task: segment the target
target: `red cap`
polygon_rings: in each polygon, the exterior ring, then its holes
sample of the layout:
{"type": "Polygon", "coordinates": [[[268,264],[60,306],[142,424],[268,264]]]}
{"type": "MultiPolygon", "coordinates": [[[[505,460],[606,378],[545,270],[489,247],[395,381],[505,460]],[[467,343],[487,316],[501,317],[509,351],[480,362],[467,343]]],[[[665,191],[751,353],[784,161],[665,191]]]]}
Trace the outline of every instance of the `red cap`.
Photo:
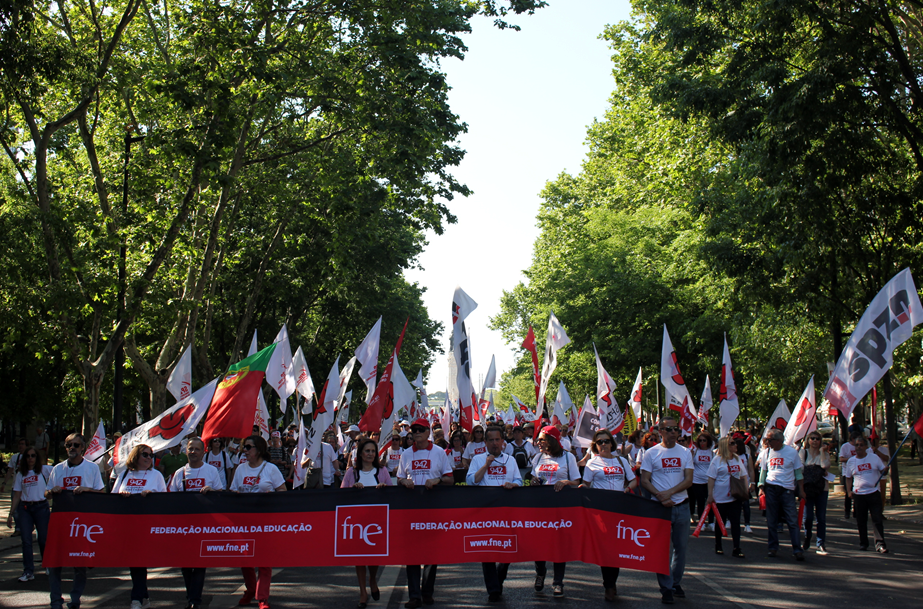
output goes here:
{"type": "Polygon", "coordinates": [[[430,424],[428,420],[424,418],[418,418],[411,423],[411,427],[416,426],[420,426],[424,427],[428,429],[430,428],[430,424]]]}
{"type": "Polygon", "coordinates": [[[543,434],[554,437],[560,444],[561,440],[561,432],[555,427],[550,425],[542,428],[541,431],[543,434]]]}

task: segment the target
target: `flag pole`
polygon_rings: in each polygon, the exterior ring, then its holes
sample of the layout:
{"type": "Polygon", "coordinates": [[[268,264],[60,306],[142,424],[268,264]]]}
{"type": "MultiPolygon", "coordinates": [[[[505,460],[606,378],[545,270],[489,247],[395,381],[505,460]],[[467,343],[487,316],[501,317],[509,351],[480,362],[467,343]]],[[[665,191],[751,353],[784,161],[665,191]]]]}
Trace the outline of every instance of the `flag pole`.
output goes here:
{"type": "Polygon", "coordinates": [[[914,428],[912,426],[902,441],[893,454],[880,475],[879,479],[876,483],[876,487],[878,486],[885,475],[885,471],[890,467],[892,463],[896,458],[899,452],[910,436],[914,432],[914,428]]]}

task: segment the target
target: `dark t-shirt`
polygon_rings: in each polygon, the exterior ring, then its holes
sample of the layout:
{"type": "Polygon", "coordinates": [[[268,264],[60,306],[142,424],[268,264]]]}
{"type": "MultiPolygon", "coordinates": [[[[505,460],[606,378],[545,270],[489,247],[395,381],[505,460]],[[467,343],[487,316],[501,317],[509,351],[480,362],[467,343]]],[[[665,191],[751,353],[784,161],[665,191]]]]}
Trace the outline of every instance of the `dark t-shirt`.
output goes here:
{"type": "Polygon", "coordinates": [[[287,450],[283,447],[269,447],[270,461],[276,461],[280,460],[284,461],[284,465],[275,464],[283,476],[287,474],[288,466],[291,462],[290,456],[287,450]]]}

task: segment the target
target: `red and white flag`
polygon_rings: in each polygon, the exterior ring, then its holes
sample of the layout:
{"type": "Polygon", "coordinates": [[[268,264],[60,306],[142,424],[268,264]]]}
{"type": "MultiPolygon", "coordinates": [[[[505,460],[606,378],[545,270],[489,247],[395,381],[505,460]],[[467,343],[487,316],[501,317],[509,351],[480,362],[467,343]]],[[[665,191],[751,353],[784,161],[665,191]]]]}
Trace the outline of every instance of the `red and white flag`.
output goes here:
{"type": "Polygon", "coordinates": [[[816,430],[817,421],[816,418],[816,400],[813,374],[808,384],[800,398],[784,431],[784,443],[788,445],[793,446],[807,435],[811,431],[816,430]]]}
{"type": "MultiPolygon", "coordinates": [[[[392,386],[390,382],[395,359],[399,353],[409,318],[405,322],[404,326],[380,380],[365,412],[358,423],[359,429],[368,434],[381,430],[381,423],[385,415],[385,410],[389,405],[393,405],[393,399],[392,386]]],[[[390,433],[390,430],[385,430],[385,433],[390,433]]]]}
{"type": "Polygon", "coordinates": [[[491,389],[496,387],[496,371],[495,356],[492,355],[491,362],[480,391],[478,404],[480,408],[480,417],[481,421],[487,421],[487,413],[490,403],[485,397],[487,389],[491,389]]]}
{"type": "Polygon", "coordinates": [[[539,397],[541,376],[540,376],[536,344],[534,331],[532,326],[530,325],[527,335],[521,346],[527,350],[531,356],[533,371],[533,377],[536,400],[537,403],[539,397]]]}
{"type": "Polygon", "coordinates": [[[736,386],[726,336],[725,334],[723,352],[723,359],[719,392],[720,435],[723,437],[728,435],[733,424],[740,412],[740,408],[736,391],[736,386]]]}
{"type": "Polygon", "coordinates": [[[273,341],[276,347],[266,367],[266,381],[280,397],[280,407],[283,414],[287,411],[287,398],[296,391],[296,381],[294,373],[293,358],[287,329],[284,323],[273,341]]]}
{"type": "Polygon", "coordinates": [[[261,436],[268,442],[270,437],[270,430],[269,426],[270,422],[269,417],[268,408],[264,398],[262,388],[259,388],[257,396],[257,406],[255,410],[254,420],[253,425],[259,427],[261,436]]]}
{"type": "Polygon", "coordinates": [[[306,433],[303,419],[300,415],[298,416],[299,422],[298,439],[295,452],[293,475],[293,489],[299,488],[304,484],[306,476],[306,467],[301,466],[305,455],[306,443],[306,433]]]}
{"type": "Polygon", "coordinates": [[[597,412],[601,428],[605,428],[613,434],[617,434],[622,428],[624,424],[623,414],[615,397],[616,383],[603,367],[594,343],[594,350],[597,372],[597,412]]]}
{"type": "Polygon", "coordinates": [[[459,286],[455,289],[452,306],[453,340],[453,351],[456,367],[456,373],[455,384],[458,390],[460,415],[460,425],[467,431],[472,431],[473,425],[474,410],[477,406],[477,397],[471,377],[471,355],[469,339],[464,321],[478,306],[459,286]]]}
{"type": "Polygon", "coordinates": [[[374,394],[377,382],[377,368],[380,346],[380,337],[382,317],[378,319],[355,352],[355,355],[360,365],[359,374],[367,388],[367,395],[365,400],[368,404],[374,394]]]}
{"type": "Polygon", "coordinates": [[[848,421],[857,403],[870,391],[890,368],[893,362],[893,349],[911,337],[913,327],[923,322],[923,310],[910,269],[904,269],[891,279],[877,295],[860,319],[841,354],[823,395],[848,421]]]}
{"type": "Polygon", "coordinates": [[[706,425],[708,424],[708,415],[710,410],[713,405],[713,398],[710,383],[710,379],[707,374],[705,384],[700,400],[700,403],[698,411],[698,420],[702,423],[706,425]]]}
{"type": "Polygon", "coordinates": [[[679,368],[676,354],[669,336],[666,325],[664,323],[661,364],[661,381],[667,391],[668,407],[678,413],[684,434],[691,434],[694,428],[694,419],[697,414],[679,368]]]}
{"type": "MultiPolygon", "coordinates": [[[[536,410],[536,421],[541,422],[544,411],[544,401],[551,375],[557,366],[557,351],[567,345],[570,340],[554,313],[550,312],[549,321],[546,339],[545,357],[543,363],[540,387],[536,410]]],[[[540,423],[535,425],[534,438],[537,438],[541,431],[540,423]]]]}
{"type": "Polygon", "coordinates": [[[565,412],[568,406],[572,404],[570,397],[562,380],[559,384],[558,392],[555,399],[553,409],[551,420],[552,425],[563,425],[566,423],[567,419],[565,412]]]}
{"type": "Polygon", "coordinates": [[[319,396],[317,405],[312,414],[312,425],[307,434],[305,445],[306,456],[315,464],[319,463],[319,459],[323,435],[333,422],[335,414],[337,397],[339,393],[339,386],[340,374],[338,366],[340,360],[338,356],[330,371],[319,396]]]}
{"type": "Polygon", "coordinates": [[[399,413],[403,408],[409,412],[416,399],[416,393],[400,367],[398,358],[395,354],[392,373],[387,381],[383,378],[381,384],[388,382],[391,386],[390,395],[391,401],[390,405],[386,405],[383,412],[383,419],[381,423],[381,432],[379,442],[379,455],[387,450],[391,443],[391,434],[395,423],[399,421],[399,413]]]}
{"type": "Polygon", "coordinates": [[[106,452],[106,441],[104,425],[100,422],[97,430],[88,445],[83,457],[89,461],[95,461],[106,452]]]}
{"type": "Polygon", "coordinates": [[[313,402],[315,389],[309,369],[301,347],[299,347],[296,352],[293,358],[293,372],[296,384],[295,389],[299,395],[301,395],[305,401],[302,410],[302,414],[310,414],[313,409],[313,402]]]}
{"type": "Polygon", "coordinates": [[[139,444],[145,444],[155,452],[165,450],[179,443],[188,435],[194,432],[210,406],[218,384],[218,379],[216,378],[157,417],[137,427],[119,438],[113,450],[112,462],[114,467],[122,469],[132,449],[139,444]]]}
{"type": "Polygon", "coordinates": [[[761,440],[766,438],[769,431],[773,429],[777,429],[784,432],[791,417],[791,413],[784,399],[781,399],[779,403],[766,423],[764,428],[764,432],[761,440]]]}
{"type": "Polygon", "coordinates": [[[519,410],[519,416],[523,421],[528,422],[535,421],[536,419],[535,415],[530,408],[526,405],[516,396],[512,394],[512,398],[516,408],[519,410]]]}
{"type": "MultiPolygon", "coordinates": [[[[447,390],[442,412],[441,419],[442,427],[446,436],[450,436],[451,424],[453,422],[452,411],[452,406],[448,396],[448,392],[447,390]]],[[[446,437],[448,441],[450,438],[446,437]]]]}
{"type": "Polygon", "coordinates": [[[165,386],[178,402],[191,396],[192,381],[191,344],[184,352],[168,378],[165,386]]]}
{"type": "Polygon", "coordinates": [[[631,392],[629,402],[637,422],[641,423],[642,409],[642,370],[639,366],[639,371],[631,392]]]}

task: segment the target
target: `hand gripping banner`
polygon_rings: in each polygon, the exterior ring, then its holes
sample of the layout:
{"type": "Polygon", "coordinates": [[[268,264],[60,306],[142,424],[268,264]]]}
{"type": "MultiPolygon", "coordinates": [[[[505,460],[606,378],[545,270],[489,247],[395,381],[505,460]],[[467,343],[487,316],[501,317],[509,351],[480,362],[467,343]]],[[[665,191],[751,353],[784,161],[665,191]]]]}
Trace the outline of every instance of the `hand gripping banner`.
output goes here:
{"type": "Polygon", "coordinates": [[[438,487],[432,490],[390,487],[383,489],[318,490],[263,494],[205,493],[156,493],[145,496],[61,493],[55,499],[44,560],[45,567],[66,566],[123,567],[129,562],[136,567],[203,567],[372,565],[447,564],[475,562],[580,561],[600,565],[663,573],[669,568],[670,508],[637,496],[601,490],[568,488],[556,493],[550,487],[502,488],[438,487]]]}

